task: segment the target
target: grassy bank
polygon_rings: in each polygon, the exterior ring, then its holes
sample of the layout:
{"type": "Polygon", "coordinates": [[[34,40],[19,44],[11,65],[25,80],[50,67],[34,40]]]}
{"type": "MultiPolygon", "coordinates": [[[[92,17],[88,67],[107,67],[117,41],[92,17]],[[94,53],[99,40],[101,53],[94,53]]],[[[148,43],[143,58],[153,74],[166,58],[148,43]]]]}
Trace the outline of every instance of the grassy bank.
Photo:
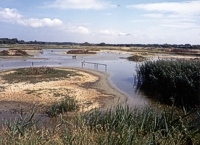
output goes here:
{"type": "Polygon", "coordinates": [[[83,115],[76,115],[73,117],[69,117],[65,118],[61,115],[56,121],[53,125],[48,126],[47,123],[35,121],[33,118],[34,112],[26,118],[19,118],[12,122],[5,122],[3,128],[0,132],[0,143],[3,144],[52,144],[58,145],[67,144],[84,144],[82,145],[91,144],[97,145],[108,144],[124,145],[131,144],[151,144],[158,145],[171,144],[175,145],[180,144],[190,145],[195,144],[200,144],[200,128],[198,110],[191,110],[190,112],[186,112],[178,110],[173,107],[171,109],[167,108],[160,111],[159,112],[155,109],[147,108],[142,110],[138,109],[131,110],[128,106],[119,106],[117,107],[106,111],[94,110],[83,115]]]}
{"type": "Polygon", "coordinates": [[[15,69],[13,72],[9,73],[6,74],[2,76],[3,79],[10,83],[19,82],[26,82],[35,83],[45,81],[49,81],[56,80],[60,78],[70,78],[68,77],[79,75],[79,74],[74,71],[61,70],[50,67],[31,67],[29,68],[23,68],[15,69]]]}
{"type": "Polygon", "coordinates": [[[199,105],[200,103],[200,61],[182,60],[158,60],[156,61],[149,61],[142,64],[138,66],[136,72],[137,72],[138,80],[138,88],[147,94],[151,97],[162,102],[166,103],[170,103],[172,96],[175,100],[176,105],[190,106],[199,105]]]}

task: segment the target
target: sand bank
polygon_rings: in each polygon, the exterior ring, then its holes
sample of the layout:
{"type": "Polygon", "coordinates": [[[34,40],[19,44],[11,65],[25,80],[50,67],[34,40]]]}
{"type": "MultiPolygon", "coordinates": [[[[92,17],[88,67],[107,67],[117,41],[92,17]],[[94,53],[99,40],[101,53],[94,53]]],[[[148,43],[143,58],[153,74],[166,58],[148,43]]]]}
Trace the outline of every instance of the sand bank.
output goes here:
{"type": "Polygon", "coordinates": [[[127,95],[123,93],[118,90],[109,82],[108,78],[108,74],[93,70],[74,68],[57,68],[62,69],[75,71],[81,75],[70,77],[71,78],[60,79],[52,81],[47,81],[39,82],[34,84],[26,82],[20,82],[11,84],[2,79],[1,76],[8,72],[3,70],[0,74],[0,83],[1,81],[0,90],[0,111],[6,111],[19,112],[22,108],[25,112],[30,110],[35,104],[38,112],[43,113],[47,110],[47,108],[53,104],[54,102],[59,101],[67,95],[68,96],[73,97],[77,100],[80,107],[80,111],[88,111],[95,108],[101,108],[106,109],[117,104],[121,104],[125,103],[128,97],[127,95]]]}

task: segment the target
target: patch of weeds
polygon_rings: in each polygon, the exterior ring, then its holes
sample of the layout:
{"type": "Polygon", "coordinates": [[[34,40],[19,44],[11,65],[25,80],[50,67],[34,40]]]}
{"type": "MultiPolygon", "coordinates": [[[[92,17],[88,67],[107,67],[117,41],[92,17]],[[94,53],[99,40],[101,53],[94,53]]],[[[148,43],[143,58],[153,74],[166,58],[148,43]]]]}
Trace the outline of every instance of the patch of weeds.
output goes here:
{"type": "Polygon", "coordinates": [[[37,91],[35,90],[23,90],[26,91],[26,94],[33,94],[37,91]]]}
{"type": "Polygon", "coordinates": [[[64,96],[66,97],[60,102],[56,103],[54,103],[51,107],[46,113],[47,113],[49,117],[54,117],[58,115],[59,114],[60,114],[70,111],[74,111],[78,109],[77,102],[74,98],[68,96],[64,96]]]}
{"type": "Polygon", "coordinates": [[[70,89],[64,88],[64,89],[67,93],[71,93],[74,92],[70,89]]]}
{"type": "Polygon", "coordinates": [[[36,94],[39,98],[40,96],[40,95],[44,94],[42,93],[38,93],[36,94]]]}
{"type": "Polygon", "coordinates": [[[88,101],[84,103],[85,105],[89,106],[93,104],[91,101],[88,101]]]}
{"type": "Polygon", "coordinates": [[[52,93],[56,91],[56,89],[48,89],[48,91],[52,92],[52,93]]]}
{"type": "Polygon", "coordinates": [[[53,95],[55,97],[59,97],[64,95],[64,94],[56,92],[54,92],[53,95]]]}
{"type": "Polygon", "coordinates": [[[0,86],[0,91],[2,91],[0,92],[5,91],[5,87],[4,86],[0,86]]]}
{"type": "Polygon", "coordinates": [[[62,70],[56,69],[48,67],[32,67],[28,68],[21,68],[17,69],[13,72],[4,75],[1,77],[9,83],[23,82],[36,83],[44,81],[54,81],[59,80],[65,78],[69,78],[73,76],[79,76],[81,75],[74,71],[62,70]]]}

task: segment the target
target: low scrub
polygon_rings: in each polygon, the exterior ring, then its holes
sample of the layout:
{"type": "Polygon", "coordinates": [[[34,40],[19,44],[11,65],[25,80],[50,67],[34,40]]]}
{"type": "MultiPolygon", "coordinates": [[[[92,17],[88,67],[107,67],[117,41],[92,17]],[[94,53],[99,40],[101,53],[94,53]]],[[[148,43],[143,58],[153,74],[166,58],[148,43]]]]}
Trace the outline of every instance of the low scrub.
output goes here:
{"type": "Polygon", "coordinates": [[[138,82],[137,87],[151,97],[165,103],[169,103],[171,102],[171,98],[174,98],[177,105],[191,106],[198,105],[200,104],[200,61],[184,60],[159,60],[155,61],[151,61],[145,62],[137,67],[136,72],[137,72],[138,82]]]}

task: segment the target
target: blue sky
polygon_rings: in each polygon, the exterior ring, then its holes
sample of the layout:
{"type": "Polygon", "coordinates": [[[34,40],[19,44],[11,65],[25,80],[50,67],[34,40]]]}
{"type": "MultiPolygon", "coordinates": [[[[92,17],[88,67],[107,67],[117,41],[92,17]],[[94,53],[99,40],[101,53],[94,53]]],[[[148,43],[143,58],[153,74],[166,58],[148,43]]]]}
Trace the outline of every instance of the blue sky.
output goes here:
{"type": "Polygon", "coordinates": [[[103,42],[108,43],[129,43],[136,44],[140,43],[145,44],[153,44],[155,43],[162,44],[166,43],[171,44],[183,44],[187,43],[194,44],[200,44],[200,0],[191,0],[187,1],[181,0],[142,0],[81,0],[36,0],[32,1],[24,0],[0,0],[0,38],[16,38],[28,41],[32,40],[43,41],[72,42],[80,42],[99,43],[103,42]]]}

